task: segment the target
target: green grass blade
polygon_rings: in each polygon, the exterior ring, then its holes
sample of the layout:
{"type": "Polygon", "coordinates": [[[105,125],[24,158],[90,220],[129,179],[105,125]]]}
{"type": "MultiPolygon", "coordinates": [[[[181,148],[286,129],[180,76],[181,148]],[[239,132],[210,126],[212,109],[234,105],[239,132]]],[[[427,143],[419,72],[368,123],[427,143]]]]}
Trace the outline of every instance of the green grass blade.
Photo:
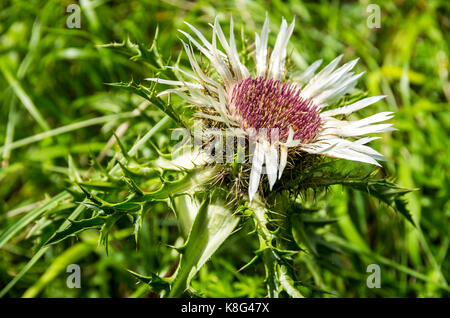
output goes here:
{"type": "Polygon", "coordinates": [[[380,263],[391,267],[399,271],[407,274],[415,278],[432,284],[440,288],[449,292],[450,288],[446,285],[444,285],[415,270],[409,268],[405,266],[392,261],[382,256],[367,250],[362,249],[359,247],[331,233],[327,235],[331,240],[343,248],[356,253],[364,255],[380,263]]]}
{"type": "Polygon", "coordinates": [[[96,248],[96,244],[82,242],[73,246],[68,249],[63,253],[57,257],[35,284],[28,288],[25,292],[22,297],[25,298],[32,298],[37,296],[47,284],[57,277],[60,273],[64,271],[69,264],[75,263],[87,255],[91,252],[96,248]]]}
{"type": "Polygon", "coordinates": [[[50,127],[45,120],[35,105],[32,100],[22,87],[18,81],[11,72],[5,64],[3,60],[0,60],[0,70],[3,74],[5,78],[14,91],[17,96],[31,115],[36,121],[44,131],[50,130],[50,127]]]}
{"type": "Polygon", "coordinates": [[[9,159],[11,154],[11,150],[10,146],[13,141],[14,138],[15,124],[17,120],[18,112],[16,106],[16,98],[13,94],[10,97],[10,108],[8,116],[8,120],[6,130],[6,132],[4,148],[2,156],[3,156],[2,167],[6,167],[9,163],[9,159]]]}
{"type": "MultiPolygon", "coordinates": [[[[48,246],[40,248],[29,262],[24,266],[21,270],[0,292],[0,298],[4,296],[25,274],[29,271],[42,256],[46,252],[49,247],[48,246]]],[[[70,225],[70,221],[75,219],[83,212],[85,208],[83,205],[79,205],[72,213],[68,218],[58,229],[57,231],[63,230],[70,225]]],[[[65,192],[61,193],[62,194],[65,192]]]]}
{"type": "Polygon", "coordinates": [[[0,238],[0,248],[2,248],[11,238],[45,212],[50,209],[54,206],[59,202],[64,200],[70,197],[70,193],[63,191],[42,205],[36,208],[29,212],[17,222],[12,225],[0,238]]]}
{"type": "MultiPolygon", "coordinates": [[[[25,146],[29,144],[37,142],[49,137],[55,136],[87,127],[100,124],[107,123],[114,120],[134,117],[138,116],[130,111],[125,113],[108,115],[100,117],[94,118],[79,122],[60,127],[29,137],[19,140],[9,144],[9,149],[14,149],[25,146]]],[[[4,150],[5,146],[0,146],[0,152],[4,150]]]]}

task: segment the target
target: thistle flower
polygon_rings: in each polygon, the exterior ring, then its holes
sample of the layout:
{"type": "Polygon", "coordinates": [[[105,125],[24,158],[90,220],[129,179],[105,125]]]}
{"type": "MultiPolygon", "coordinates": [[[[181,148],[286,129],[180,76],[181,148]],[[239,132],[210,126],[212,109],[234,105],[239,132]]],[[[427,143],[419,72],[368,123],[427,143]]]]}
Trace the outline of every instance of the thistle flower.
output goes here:
{"type": "Polygon", "coordinates": [[[378,124],[393,117],[391,112],[382,112],[364,119],[353,121],[336,119],[337,115],[348,115],[377,102],[386,96],[373,96],[336,109],[324,110],[331,104],[352,90],[363,73],[355,74],[351,71],[357,63],[358,58],[337,68],[342,56],[336,58],[319,72],[315,74],[323,60],[314,61],[300,76],[287,80],[285,66],[287,45],[294,28],[295,20],[288,26],[284,17],[274,46],[269,58],[268,53],[269,20],[267,16],[260,35],[255,34],[255,55],[256,69],[253,74],[240,62],[233,31],[233,21],[231,17],[229,41],[227,40],[216,17],[212,30],[212,42],[208,41],[198,29],[186,22],[198,39],[183,31],[179,30],[189,41],[189,45],[182,41],[194,74],[172,67],[183,78],[179,81],[150,78],[148,80],[179,87],[163,91],[160,95],[175,93],[189,102],[203,109],[198,115],[226,126],[236,128],[248,137],[254,145],[248,191],[250,202],[258,190],[264,163],[266,168],[270,189],[282,175],[287,163],[289,147],[312,154],[363,162],[379,166],[378,160],[386,160],[382,155],[365,144],[380,137],[367,137],[366,135],[394,130],[389,123],[378,124]],[[197,48],[210,62],[216,74],[208,76],[203,71],[194,54],[193,46],[197,48]],[[224,50],[217,48],[218,41],[224,50]],[[352,140],[344,139],[351,136],[352,140]]]}

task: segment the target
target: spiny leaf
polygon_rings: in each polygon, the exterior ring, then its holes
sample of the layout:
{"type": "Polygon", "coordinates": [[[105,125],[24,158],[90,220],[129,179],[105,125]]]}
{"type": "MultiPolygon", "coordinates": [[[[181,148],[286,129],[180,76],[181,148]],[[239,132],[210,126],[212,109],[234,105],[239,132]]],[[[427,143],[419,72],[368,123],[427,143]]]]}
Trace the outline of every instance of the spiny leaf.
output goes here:
{"type": "Polygon", "coordinates": [[[216,251],[220,246],[231,234],[238,223],[239,219],[230,212],[225,206],[225,202],[223,202],[217,190],[203,201],[198,210],[182,255],[179,266],[174,276],[169,297],[180,297],[188,287],[191,279],[203,265],[216,251]]]}
{"type": "Polygon", "coordinates": [[[116,134],[114,131],[114,136],[120,149],[121,153],[125,158],[128,162],[131,159],[129,155],[128,156],[128,152],[124,145],[120,139],[116,134]]]}
{"type": "Polygon", "coordinates": [[[171,195],[187,193],[190,194],[196,189],[201,187],[212,180],[216,176],[217,168],[213,167],[206,167],[189,170],[181,179],[174,181],[167,181],[163,184],[161,188],[153,192],[144,192],[144,201],[160,200],[164,200],[168,199],[171,195]]]}
{"type": "Polygon", "coordinates": [[[307,231],[303,223],[300,219],[296,217],[292,217],[291,219],[292,227],[292,235],[295,241],[300,248],[302,248],[306,245],[307,250],[311,251],[313,254],[318,255],[318,253],[316,247],[316,243],[312,235],[314,234],[307,231]]]}
{"type": "Polygon", "coordinates": [[[386,180],[367,180],[367,183],[362,182],[356,182],[348,184],[353,188],[366,192],[393,207],[395,211],[397,211],[403,215],[414,227],[415,224],[410,213],[407,209],[405,202],[400,198],[405,194],[415,190],[416,189],[409,189],[403,188],[393,183],[386,180]]]}
{"type": "Polygon", "coordinates": [[[375,172],[373,171],[365,176],[359,176],[362,172],[355,169],[332,169],[333,165],[338,163],[338,161],[335,162],[325,163],[322,168],[319,174],[317,171],[310,172],[300,183],[303,187],[326,187],[338,184],[362,191],[372,196],[389,205],[404,216],[411,224],[415,226],[414,222],[410,213],[407,209],[401,198],[406,194],[417,189],[410,189],[404,188],[392,182],[385,179],[377,179],[373,176],[375,172]],[[336,171],[341,171],[341,173],[336,173],[336,171]],[[331,168],[329,171],[325,168],[330,168],[331,168]]]}
{"type": "Polygon", "coordinates": [[[136,194],[136,197],[143,197],[143,192],[132,178],[124,178],[124,180],[131,191],[135,194],[136,194]]]}
{"type": "Polygon", "coordinates": [[[150,67],[154,71],[160,71],[162,68],[159,61],[159,55],[157,54],[156,45],[154,41],[150,49],[146,48],[144,44],[140,42],[134,44],[128,37],[127,40],[123,40],[122,42],[118,43],[117,42],[100,45],[96,46],[102,48],[113,48],[120,51],[129,56],[130,60],[135,61],[140,61],[144,62],[146,66],[150,67]]]}
{"type": "Polygon", "coordinates": [[[109,251],[108,246],[109,246],[108,241],[109,233],[114,225],[123,215],[121,214],[113,214],[105,219],[105,221],[101,228],[99,240],[99,242],[105,246],[106,253],[108,256],[109,251]]]}
{"type": "Polygon", "coordinates": [[[81,185],[85,188],[91,190],[96,190],[100,191],[111,190],[116,189],[118,186],[118,182],[114,182],[101,180],[89,180],[80,182],[78,183],[81,185]]]}
{"type": "Polygon", "coordinates": [[[181,118],[178,112],[173,108],[171,104],[168,104],[160,98],[155,96],[154,89],[150,89],[132,80],[128,83],[119,82],[117,83],[110,83],[107,84],[116,87],[121,87],[131,91],[135,93],[149,101],[156,106],[175,121],[178,124],[184,127],[188,127],[185,123],[181,118]]]}
{"type": "Polygon", "coordinates": [[[298,290],[295,286],[294,279],[292,278],[292,274],[288,267],[284,265],[279,265],[278,268],[278,276],[280,280],[280,283],[283,288],[288,294],[290,296],[294,298],[304,298],[304,297],[298,290]]]}
{"type": "Polygon", "coordinates": [[[90,164],[91,166],[100,172],[100,173],[108,178],[110,178],[108,171],[104,168],[98,160],[96,156],[90,151],[89,150],[90,164]]]}
{"type": "Polygon", "coordinates": [[[112,213],[117,211],[122,212],[135,212],[139,210],[143,200],[136,200],[139,202],[133,202],[136,198],[136,194],[131,194],[128,198],[121,202],[115,203],[111,203],[104,200],[100,198],[94,194],[88,191],[82,186],[79,183],[79,187],[83,190],[89,200],[98,208],[108,213],[112,213]]]}
{"type": "Polygon", "coordinates": [[[88,229],[99,228],[104,225],[110,216],[99,216],[88,219],[85,219],[77,221],[68,220],[70,221],[69,227],[64,230],[55,233],[53,237],[44,245],[54,244],[63,240],[70,236],[77,234],[83,231],[88,229]]]}
{"type": "Polygon", "coordinates": [[[139,240],[139,234],[142,229],[143,225],[143,220],[144,210],[142,206],[140,210],[137,214],[137,215],[134,226],[134,234],[135,238],[136,246],[138,246],[139,240]]]}
{"type": "Polygon", "coordinates": [[[168,280],[169,279],[162,278],[157,275],[152,273],[150,276],[145,276],[128,269],[126,270],[130,273],[141,282],[142,282],[150,286],[153,291],[158,293],[162,291],[168,291],[170,287],[168,280]]]}
{"type": "Polygon", "coordinates": [[[261,252],[258,252],[252,259],[238,270],[238,272],[240,272],[246,269],[255,264],[256,264],[257,261],[260,260],[261,252]]]}
{"type": "Polygon", "coordinates": [[[304,224],[315,226],[322,226],[335,223],[340,219],[338,218],[321,218],[311,217],[306,215],[301,214],[299,217],[304,224]]]}

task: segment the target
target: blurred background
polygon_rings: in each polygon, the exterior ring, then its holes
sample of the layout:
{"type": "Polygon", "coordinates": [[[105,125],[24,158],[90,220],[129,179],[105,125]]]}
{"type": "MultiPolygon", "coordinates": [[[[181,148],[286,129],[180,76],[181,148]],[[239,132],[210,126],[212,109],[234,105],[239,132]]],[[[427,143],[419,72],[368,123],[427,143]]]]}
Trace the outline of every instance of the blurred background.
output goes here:
{"type": "MultiPolygon", "coordinates": [[[[450,278],[449,248],[450,210],[449,198],[450,110],[449,54],[450,50],[450,1],[377,1],[381,18],[379,28],[368,26],[370,1],[245,1],[205,1],[157,0],[123,1],[93,0],[71,1],[6,0],[0,2],[0,235],[35,207],[56,195],[67,186],[69,153],[82,173],[90,169],[90,154],[99,154],[120,124],[128,122],[129,128],[121,140],[129,146],[164,116],[157,108],[149,107],[141,117],[129,115],[143,100],[135,94],[106,83],[138,81],[155,75],[155,68],[131,56],[119,43],[129,41],[151,47],[158,26],[157,50],[168,65],[177,60],[181,50],[179,29],[188,30],[182,21],[188,21],[210,36],[210,24],[217,14],[227,33],[229,17],[233,14],[237,42],[244,46],[253,43],[255,30],[259,32],[268,11],[272,31],[269,42],[273,46],[282,17],[290,21],[295,17],[297,23],[287,51],[292,66],[301,71],[319,58],[326,63],[343,53],[345,62],[360,56],[356,71],[366,71],[357,86],[372,95],[388,95],[385,100],[363,110],[361,117],[383,111],[395,111],[394,124],[399,130],[373,143],[374,147],[386,156],[385,170],[400,186],[418,189],[407,195],[408,207],[418,227],[414,228],[389,208],[360,193],[336,187],[329,196],[328,214],[341,219],[327,231],[345,240],[341,247],[342,253],[331,260],[341,266],[339,271],[319,258],[299,260],[298,265],[305,286],[315,286],[318,291],[306,291],[305,295],[315,297],[440,297],[450,295],[447,282],[450,278]],[[371,289],[366,286],[366,266],[373,263],[381,265],[381,289],[371,289]],[[70,3],[81,6],[80,28],[68,28],[67,21],[73,12],[67,12],[70,3]],[[115,48],[101,45],[115,43],[115,48]]],[[[162,204],[145,217],[140,242],[136,244],[129,222],[118,223],[108,255],[102,246],[97,246],[98,231],[93,230],[49,248],[33,259],[34,251],[43,234],[40,230],[50,221],[44,218],[28,227],[0,248],[0,289],[5,297],[151,297],[149,290],[125,270],[130,269],[143,274],[158,273],[173,263],[175,252],[168,247],[177,236],[176,221],[168,208],[162,204]],[[72,263],[80,264],[82,271],[82,289],[67,289],[65,267],[72,263]]],[[[242,230],[230,238],[197,275],[192,286],[204,297],[264,297],[264,270],[261,263],[237,273],[253,256],[258,241],[242,230]]],[[[72,201],[51,211],[62,220],[77,206],[72,201]]],[[[165,131],[152,137],[155,143],[167,139],[167,132],[176,125],[170,122],[165,131]]],[[[180,64],[187,67],[186,57],[182,54],[180,64]]],[[[114,156],[114,150],[105,153],[106,159],[114,156]]]]}

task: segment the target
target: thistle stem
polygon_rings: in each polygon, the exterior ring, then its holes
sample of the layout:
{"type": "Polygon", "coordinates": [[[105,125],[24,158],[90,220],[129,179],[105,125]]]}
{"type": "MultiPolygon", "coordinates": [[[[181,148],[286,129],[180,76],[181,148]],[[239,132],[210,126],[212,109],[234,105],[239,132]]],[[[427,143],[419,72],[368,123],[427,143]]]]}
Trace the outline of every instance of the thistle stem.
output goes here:
{"type": "Polygon", "coordinates": [[[279,281],[277,273],[277,258],[273,251],[272,242],[275,237],[267,227],[268,222],[265,213],[266,209],[265,206],[260,199],[257,194],[249,205],[254,214],[254,218],[260,244],[260,250],[262,253],[262,259],[265,267],[268,296],[272,298],[278,298],[279,292],[279,287],[277,283],[279,281]]]}

